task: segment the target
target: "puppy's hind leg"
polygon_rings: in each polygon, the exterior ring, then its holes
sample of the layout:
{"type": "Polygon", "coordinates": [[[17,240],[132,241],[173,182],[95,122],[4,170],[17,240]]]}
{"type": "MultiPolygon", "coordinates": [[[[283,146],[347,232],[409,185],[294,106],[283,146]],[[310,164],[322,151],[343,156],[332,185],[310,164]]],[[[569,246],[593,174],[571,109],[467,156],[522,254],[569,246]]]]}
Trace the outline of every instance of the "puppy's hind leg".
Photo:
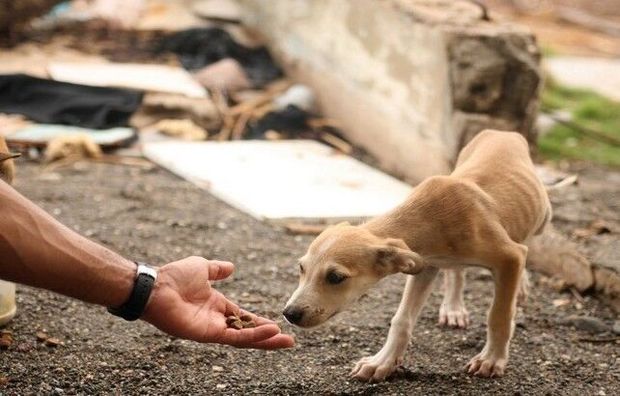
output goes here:
{"type": "MultiPolygon", "coordinates": [[[[487,256],[487,262],[495,263],[491,268],[494,276],[495,292],[492,305],[488,315],[487,340],[483,350],[466,365],[468,373],[484,377],[503,376],[508,359],[509,345],[514,329],[514,319],[516,312],[516,303],[518,291],[525,266],[526,257],[528,248],[524,245],[518,244],[507,240],[502,250],[487,256]]],[[[500,244],[489,244],[494,247],[500,244]]]]}
{"type": "Polygon", "coordinates": [[[412,331],[421,310],[432,289],[438,270],[433,267],[427,267],[415,275],[408,275],[404,292],[398,309],[392,320],[387,339],[381,350],[373,356],[361,359],[352,370],[351,375],[358,379],[370,381],[381,381],[393,373],[396,368],[400,365],[411,336],[412,331]]]}
{"type": "Polygon", "coordinates": [[[457,328],[466,328],[469,324],[469,314],[465,307],[463,297],[463,293],[465,282],[465,268],[458,268],[456,269],[444,270],[444,275],[443,290],[444,296],[439,313],[439,325],[457,328]]]}

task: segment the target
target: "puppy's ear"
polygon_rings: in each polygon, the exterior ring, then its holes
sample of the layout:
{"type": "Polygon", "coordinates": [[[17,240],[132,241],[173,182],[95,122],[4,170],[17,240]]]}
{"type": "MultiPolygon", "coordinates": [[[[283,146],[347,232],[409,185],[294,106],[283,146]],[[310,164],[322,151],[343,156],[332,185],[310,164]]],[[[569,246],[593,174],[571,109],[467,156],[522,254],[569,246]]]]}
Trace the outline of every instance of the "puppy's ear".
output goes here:
{"type": "Polygon", "coordinates": [[[9,159],[20,157],[21,155],[20,153],[0,152],[0,162],[2,162],[9,159]]]}
{"type": "Polygon", "coordinates": [[[399,272],[413,275],[419,273],[425,266],[422,257],[409,249],[405,242],[399,239],[390,239],[386,240],[384,244],[375,247],[376,263],[378,270],[386,275],[393,274],[399,272]]]}

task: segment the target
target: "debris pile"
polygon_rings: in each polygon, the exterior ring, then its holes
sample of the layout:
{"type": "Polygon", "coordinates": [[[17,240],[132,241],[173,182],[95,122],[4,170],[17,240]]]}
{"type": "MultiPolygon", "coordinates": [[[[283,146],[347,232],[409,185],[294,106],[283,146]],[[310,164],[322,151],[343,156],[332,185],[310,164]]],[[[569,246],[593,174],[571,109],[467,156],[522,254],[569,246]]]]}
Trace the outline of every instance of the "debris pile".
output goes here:
{"type": "Polygon", "coordinates": [[[119,21],[102,2],[96,1],[86,8],[77,1],[64,2],[54,7],[52,12],[30,23],[30,33],[21,37],[34,37],[28,42],[19,43],[9,55],[6,70],[0,64],[0,133],[12,148],[48,163],[59,161],[69,163],[85,159],[107,159],[112,150],[133,145],[140,151],[142,141],[173,139],[193,141],[314,139],[321,141],[346,154],[352,154],[353,148],[339,133],[337,123],[318,115],[315,95],[309,87],[288,81],[265,46],[239,24],[239,9],[235,2],[221,0],[198,3],[193,11],[200,23],[193,27],[168,30],[140,30],[143,19],[150,19],[148,1],[114,2],[133,16],[119,21]],[[30,74],[32,59],[23,53],[40,52],[45,60],[42,73],[30,74]],[[51,55],[70,50],[83,54],[84,59],[51,55]],[[112,33],[127,40],[109,40],[112,33]],[[20,115],[21,124],[16,126],[14,117],[20,115]],[[100,25],[93,20],[110,22],[100,25]]]}

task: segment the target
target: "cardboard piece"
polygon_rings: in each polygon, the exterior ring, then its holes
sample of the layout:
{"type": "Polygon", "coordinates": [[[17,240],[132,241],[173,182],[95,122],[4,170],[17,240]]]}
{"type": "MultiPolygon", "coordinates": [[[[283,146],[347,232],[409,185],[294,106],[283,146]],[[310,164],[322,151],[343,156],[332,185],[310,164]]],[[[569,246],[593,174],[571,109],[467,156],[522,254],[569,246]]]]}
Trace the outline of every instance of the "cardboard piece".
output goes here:
{"type": "Polygon", "coordinates": [[[49,124],[31,124],[12,133],[6,137],[7,142],[17,145],[40,147],[45,147],[49,141],[58,136],[65,135],[86,134],[92,138],[95,143],[103,147],[119,147],[123,146],[135,138],[135,133],[133,129],[122,127],[103,130],[96,130],[72,126],[49,124]]]}
{"type": "Polygon", "coordinates": [[[48,71],[53,80],[78,84],[94,86],[127,88],[139,90],[182,94],[189,97],[200,98],[208,97],[206,91],[199,83],[195,81],[189,73],[182,68],[169,66],[147,64],[83,63],[69,63],[53,62],[48,67],[48,71]]]}
{"type": "Polygon", "coordinates": [[[143,153],[147,158],[213,194],[233,206],[259,219],[322,218],[349,218],[370,217],[386,212],[402,202],[412,190],[410,186],[373,168],[317,142],[305,140],[271,141],[252,141],[206,142],[184,142],[174,141],[152,142],[143,144],[143,153]]]}

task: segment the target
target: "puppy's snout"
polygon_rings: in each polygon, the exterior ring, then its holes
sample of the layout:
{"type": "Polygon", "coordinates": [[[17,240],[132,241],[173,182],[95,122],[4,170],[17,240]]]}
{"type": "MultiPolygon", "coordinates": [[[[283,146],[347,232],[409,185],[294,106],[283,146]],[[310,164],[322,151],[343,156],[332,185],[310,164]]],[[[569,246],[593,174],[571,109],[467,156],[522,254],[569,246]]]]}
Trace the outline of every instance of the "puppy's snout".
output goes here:
{"type": "Polygon", "coordinates": [[[291,307],[286,307],[283,312],[283,314],[288,321],[293,324],[299,324],[303,318],[304,312],[302,309],[296,307],[290,306],[291,307]]]}

